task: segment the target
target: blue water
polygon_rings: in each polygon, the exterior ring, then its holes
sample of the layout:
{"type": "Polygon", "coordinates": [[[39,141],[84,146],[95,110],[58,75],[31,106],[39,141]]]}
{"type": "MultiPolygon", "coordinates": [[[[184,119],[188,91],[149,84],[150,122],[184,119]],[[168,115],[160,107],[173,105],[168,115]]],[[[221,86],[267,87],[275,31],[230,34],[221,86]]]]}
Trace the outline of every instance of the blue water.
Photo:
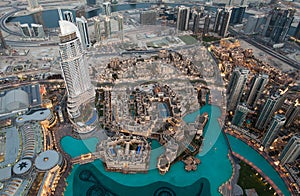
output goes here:
{"type": "Polygon", "coordinates": [[[244,157],[249,161],[251,162],[263,171],[278,187],[283,193],[286,196],[290,195],[290,194],[284,182],[274,168],[257,152],[245,143],[242,141],[228,134],[227,133],[228,140],[229,138],[230,145],[233,151],[239,154],[244,157]]]}
{"type": "MultiPolygon", "coordinates": [[[[40,12],[22,16],[12,17],[8,18],[7,22],[20,22],[21,24],[28,23],[28,24],[35,23],[44,25],[47,28],[56,28],[60,25],[58,23],[59,17],[58,12],[55,8],[55,10],[45,10],[40,12]]],[[[112,5],[112,12],[113,12],[136,9],[145,8],[150,8],[151,5],[155,5],[152,3],[139,3],[137,4],[128,4],[112,5]]],[[[88,12],[86,12],[86,18],[90,18],[98,15],[102,13],[102,7],[95,9],[88,12]]],[[[64,9],[61,11],[65,11],[67,10],[72,12],[74,17],[76,16],[76,11],[74,10],[64,9]]],[[[174,7],[178,6],[183,4],[175,4],[171,3],[167,5],[174,7]]],[[[191,7],[193,5],[186,5],[191,7]]],[[[210,9],[212,8],[207,8],[210,9]]]]}
{"type": "MultiPolygon", "coordinates": [[[[225,138],[221,132],[221,128],[217,120],[221,113],[219,107],[208,105],[206,105],[199,110],[184,117],[184,120],[188,122],[194,122],[197,116],[198,115],[207,112],[211,118],[207,124],[204,131],[204,143],[203,150],[196,156],[201,160],[201,164],[198,167],[197,171],[193,172],[186,172],[184,169],[184,165],[182,162],[178,162],[172,165],[170,171],[164,175],[160,175],[157,169],[152,169],[146,174],[125,174],[114,172],[107,172],[102,164],[99,160],[94,162],[93,164],[101,174],[112,181],[117,182],[114,186],[138,187],[151,186],[155,183],[160,182],[170,184],[170,186],[182,187],[183,190],[190,186],[201,186],[196,184],[202,179],[207,179],[210,185],[210,191],[211,195],[219,195],[218,188],[230,178],[232,173],[232,167],[227,155],[228,153],[228,147],[225,138]]],[[[157,161],[157,157],[165,150],[160,146],[158,142],[154,141],[153,140],[152,145],[153,150],[151,152],[150,168],[155,168],[157,161]]],[[[65,195],[73,195],[73,173],[77,170],[75,166],[67,180],[68,184],[65,195]]],[[[67,153],[74,153],[78,156],[80,149],[78,148],[72,148],[72,152],[70,151],[69,145],[66,141],[61,143],[63,148],[67,153]],[[64,148],[69,148],[68,151],[64,148]]],[[[110,184],[105,184],[107,180],[102,181],[104,186],[113,186],[110,184]]],[[[89,145],[87,141],[84,141],[89,145]]]]}
{"type": "Polygon", "coordinates": [[[88,126],[94,123],[97,119],[98,115],[97,110],[95,110],[94,109],[92,118],[88,121],[86,123],[87,127],[88,126]]]}
{"type": "Polygon", "coordinates": [[[170,116],[170,113],[168,108],[166,104],[167,103],[158,103],[159,117],[164,118],[168,118],[166,117],[170,116]]]}
{"type": "Polygon", "coordinates": [[[62,138],[60,142],[63,149],[63,150],[73,158],[79,156],[83,154],[86,154],[91,152],[95,152],[97,143],[98,143],[98,139],[96,138],[91,138],[84,140],[79,140],[74,138],[70,136],[66,136],[62,138]]]}

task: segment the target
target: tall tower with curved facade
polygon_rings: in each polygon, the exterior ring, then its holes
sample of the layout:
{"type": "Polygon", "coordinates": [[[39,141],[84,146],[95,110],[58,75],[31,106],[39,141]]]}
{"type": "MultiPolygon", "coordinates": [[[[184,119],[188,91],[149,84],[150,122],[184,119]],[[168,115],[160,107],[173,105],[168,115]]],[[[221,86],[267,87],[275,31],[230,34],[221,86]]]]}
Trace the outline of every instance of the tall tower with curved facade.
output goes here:
{"type": "Polygon", "coordinates": [[[80,33],[78,29],[74,23],[60,19],[59,23],[61,32],[60,36],[60,43],[59,45],[60,49],[61,63],[61,67],[66,85],[68,96],[67,108],[69,116],[74,119],[79,117],[81,113],[80,110],[81,105],[93,99],[94,97],[94,89],[89,77],[88,66],[85,59],[85,54],[81,42],[80,33]]]}

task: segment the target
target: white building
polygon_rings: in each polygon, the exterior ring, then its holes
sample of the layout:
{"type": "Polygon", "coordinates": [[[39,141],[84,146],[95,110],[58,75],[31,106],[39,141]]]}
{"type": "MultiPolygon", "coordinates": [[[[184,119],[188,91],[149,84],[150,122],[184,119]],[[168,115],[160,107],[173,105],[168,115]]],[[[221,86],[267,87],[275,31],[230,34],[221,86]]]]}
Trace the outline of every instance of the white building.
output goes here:
{"type": "Polygon", "coordinates": [[[88,24],[86,19],[82,16],[80,17],[82,18],[76,18],[76,22],[78,29],[80,33],[81,41],[83,47],[85,48],[89,48],[91,46],[88,30],[88,24]]]}
{"type": "Polygon", "coordinates": [[[43,25],[37,24],[31,24],[33,35],[35,37],[41,38],[45,37],[45,33],[44,30],[43,25]]]}
{"type": "Polygon", "coordinates": [[[67,105],[68,113],[71,118],[76,118],[80,116],[80,105],[93,99],[94,95],[94,89],[91,83],[89,76],[87,64],[85,59],[85,55],[81,43],[80,33],[77,27],[72,23],[68,21],[60,20],[59,23],[61,32],[60,37],[60,47],[61,65],[68,94],[68,100],[67,105]]]}
{"type": "Polygon", "coordinates": [[[24,24],[20,24],[20,28],[22,33],[24,37],[32,37],[31,30],[28,24],[26,23],[24,24]]]}

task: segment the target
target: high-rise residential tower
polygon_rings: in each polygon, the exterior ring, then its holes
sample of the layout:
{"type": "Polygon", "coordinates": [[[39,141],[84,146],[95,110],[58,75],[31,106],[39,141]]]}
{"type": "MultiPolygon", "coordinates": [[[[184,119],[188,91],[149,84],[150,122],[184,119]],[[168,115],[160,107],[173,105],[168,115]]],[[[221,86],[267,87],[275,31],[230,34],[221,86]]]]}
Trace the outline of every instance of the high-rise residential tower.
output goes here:
{"type": "Polygon", "coordinates": [[[300,153],[300,136],[298,135],[294,135],[289,141],[283,150],[280,154],[280,155],[279,159],[282,165],[287,164],[285,163],[290,163],[294,161],[299,157],[300,153]]]}
{"type": "Polygon", "coordinates": [[[201,13],[196,11],[193,13],[194,18],[193,19],[193,25],[192,30],[194,34],[195,32],[195,34],[199,32],[199,23],[201,15],[201,13]]]}
{"type": "Polygon", "coordinates": [[[209,32],[209,30],[211,17],[209,14],[205,16],[204,26],[203,31],[203,35],[207,35],[209,32]]]}
{"type": "Polygon", "coordinates": [[[242,23],[246,9],[246,7],[244,6],[240,6],[238,7],[234,7],[232,8],[232,12],[230,20],[230,24],[234,24],[232,25],[238,24],[242,24],[242,23]]]}
{"type": "Polygon", "coordinates": [[[250,111],[245,104],[239,104],[236,108],[234,116],[232,122],[233,125],[240,126],[242,125],[249,111],[250,111]]]}
{"type": "Polygon", "coordinates": [[[104,26],[105,32],[105,36],[106,38],[110,38],[111,34],[111,22],[109,17],[105,17],[104,26]]]}
{"type": "Polygon", "coordinates": [[[81,18],[76,18],[76,22],[79,32],[80,32],[81,40],[82,45],[85,49],[90,47],[91,45],[91,44],[89,36],[87,20],[82,16],[81,18]]]}
{"type": "Polygon", "coordinates": [[[263,136],[262,144],[264,147],[265,148],[269,147],[272,144],[281,128],[284,124],[286,119],[284,115],[278,114],[276,114],[273,118],[267,131],[264,137],[263,136]]]}
{"type": "Polygon", "coordinates": [[[180,31],[184,31],[188,30],[189,24],[190,9],[189,7],[181,6],[178,8],[177,23],[177,31],[180,30],[180,31]]]}
{"type": "Polygon", "coordinates": [[[230,18],[231,18],[232,10],[231,8],[225,8],[225,9],[222,20],[221,26],[219,31],[219,35],[223,37],[227,36],[230,18]]]}
{"type": "Polygon", "coordinates": [[[293,21],[295,12],[295,9],[282,9],[277,7],[270,12],[268,17],[262,35],[266,37],[270,37],[273,42],[277,43],[282,42],[284,41],[287,34],[293,21]]]}
{"type": "Polygon", "coordinates": [[[123,16],[119,14],[117,18],[118,18],[118,30],[120,34],[122,41],[124,38],[124,21],[123,16]]]}
{"type": "Polygon", "coordinates": [[[240,68],[236,68],[233,72],[228,86],[227,89],[226,93],[228,97],[227,102],[227,107],[228,111],[232,111],[236,109],[235,108],[239,103],[243,93],[244,88],[246,84],[249,72],[249,70],[240,68]]]}
{"type": "Polygon", "coordinates": [[[249,94],[247,100],[247,106],[251,108],[254,108],[256,105],[257,101],[260,97],[262,93],[265,88],[265,87],[268,82],[268,75],[264,74],[260,74],[255,76],[255,79],[253,79],[252,86],[251,86],[249,94]]]}
{"type": "Polygon", "coordinates": [[[297,117],[299,116],[300,112],[300,103],[298,99],[297,99],[294,105],[293,103],[291,106],[290,105],[286,113],[286,120],[287,118],[285,125],[285,127],[289,127],[293,122],[296,118],[297,117]]]}
{"type": "Polygon", "coordinates": [[[104,15],[109,16],[111,15],[111,3],[109,2],[104,2],[103,5],[103,11],[104,15]]]}
{"type": "Polygon", "coordinates": [[[261,111],[257,121],[255,125],[256,128],[260,130],[261,130],[265,129],[274,113],[278,108],[280,105],[280,100],[281,96],[279,93],[275,93],[269,97],[264,105],[263,109],[261,111]]]}
{"type": "Polygon", "coordinates": [[[101,25],[100,27],[101,22],[99,17],[95,17],[97,18],[94,18],[94,28],[95,36],[96,40],[98,43],[101,42],[101,25]]]}
{"type": "Polygon", "coordinates": [[[61,33],[59,37],[60,39],[60,44],[59,44],[61,60],[61,67],[66,85],[67,93],[68,93],[67,110],[70,117],[74,119],[80,117],[81,114],[80,109],[81,105],[89,101],[94,99],[94,89],[91,83],[88,70],[87,64],[85,58],[85,54],[82,47],[80,37],[80,33],[77,27],[72,22],[61,20],[59,22],[61,33]]]}
{"type": "Polygon", "coordinates": [[[216,33],[218,33],[221,22],[221,20],[223,13],[223,9],[219,8],[218,8],[216,12],[215,20],[214,22],[213,31],[216,33]]]}

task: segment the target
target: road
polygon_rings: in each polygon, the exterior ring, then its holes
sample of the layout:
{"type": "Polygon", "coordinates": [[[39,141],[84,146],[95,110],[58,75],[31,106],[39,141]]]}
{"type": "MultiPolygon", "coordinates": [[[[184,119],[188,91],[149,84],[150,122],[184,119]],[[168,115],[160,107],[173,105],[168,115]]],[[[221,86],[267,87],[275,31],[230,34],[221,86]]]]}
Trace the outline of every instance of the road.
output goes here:
{"type": "Polygon", "coordinates": [[[12,35],[18,36],[22,36],[22,34],[18,32],[15,32],[6,27],[6,22],[9,16],[11,16],[16,13],[24,9],[25,8],[15,8],[15,9],[1,16],[0,21],[0,29],[1,29],[6,32],[12,35]]]}
{"type": "Polygon", "coordinates": [[[249,37],[244,35],[237,32],[232,29],[229,29],[229,32],[235,36],[239,37],[239,39],[241,39],[256,47],[261,50],[278,59],[297,69],[300,69],[300,63],[289,58],[281,54],[266,46],[262,44],[257,42],[254,38],[249,38],[249,37]]]}

